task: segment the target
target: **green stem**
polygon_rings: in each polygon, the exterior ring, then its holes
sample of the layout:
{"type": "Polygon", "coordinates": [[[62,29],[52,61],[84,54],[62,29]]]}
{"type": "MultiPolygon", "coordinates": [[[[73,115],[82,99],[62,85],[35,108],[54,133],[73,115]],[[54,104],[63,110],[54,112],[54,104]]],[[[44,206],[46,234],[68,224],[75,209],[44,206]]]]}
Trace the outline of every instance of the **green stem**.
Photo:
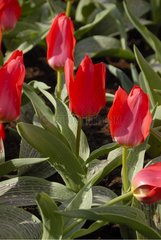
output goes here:
{"type": "Polygon", "coordinates": [[[127,200],[130,196],[131,198],[133,194],[132,191],[130,191],[113,199],[109,201],[105,204],[102,206],[110,206],[115,204],[121,201],[123,201],[127,200]]]}
{"type": "Polygon", "coordinates": [[[62,72],[59,70],[57,70],[57,87],[56,91],[57,95],[57,98],[61,99],[61,91],[62,77],[62,72]]]}
{"type": "Polygon", "coordinates": [[[67,0],[66,11],[66,16],[70,16],[71,8],[73,1],[74,0],[67,0]]]}
{"type": "Polygon", "coordinates": [[[128,171],[127,160],[127,156],[128,150],[125,146],[124,148],[123,146],[122,151],[123,149],[122,154],[122,176],[123,190],[125,194],[128,190],[129,185],[128,180],[128,171]]]}
{"type": "Polygon", "coordinates": [[[76,141],[76,156],[79,157],[80,142],[81,135],[81,131],[83,120],[80,118],[78,118],[77,132],[76,141]]]}

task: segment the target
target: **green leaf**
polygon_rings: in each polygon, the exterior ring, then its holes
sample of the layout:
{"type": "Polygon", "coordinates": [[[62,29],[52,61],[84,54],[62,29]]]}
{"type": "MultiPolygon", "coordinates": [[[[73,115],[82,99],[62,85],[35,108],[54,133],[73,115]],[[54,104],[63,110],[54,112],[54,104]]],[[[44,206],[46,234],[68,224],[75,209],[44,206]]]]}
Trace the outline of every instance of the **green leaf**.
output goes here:
{"type": "Polygon", "coordinates": [[[0,205],[0,224],[1,228],[0,235],[0,239],[41,239],[42,233],[42,226],[40,220],[36,217],[30,213],[22,209],[10,206],[2,205],[0,205]]]}
{"type": "Polygon", "coordinates": [[[38,194],[37,199],[37,203],[41,214],[43,225],[43,232],[42,239],[47,239],[45,240],[52,239],[56,240],[58,239],[62,239],[63,229],[63,217],[55,211],[59,211],[59,210],[55,202],[45,193],[40,193],[42,194],[38,194]]]}
{"type": "Polygon", "coordinates": [[[81,0],[78,3],[76,10],[75,16],[75,20],[79,22],[87,22],[88,18],[95,8],[95,1],[91,0],[85,0],[87,1],[81,0]]]}
{"type": "Polygon", "coordinates": [[[131,181],[138,171],[139,171],[143,168],[145,155],[147,144],[147,142],[143,142],[145,143],[141,144],[133,149],[130,149],[128,156],[128,171],[129,169],[128,173],[129,181],[130,183],[131,181]]]}
{"type": "Polygon", "coordinates": [[[106,55],[113,57],[126,58],[132,60],[134,60],[134,56],[132,52],[129,50],[125,50],[121,48],[121,44],[119,40],[113,37],[110,37],[98,35],[95,35],[81,40],[76,44],[75,53],[75,61],[76,59],[75,65],[78,66],[86,53],[87,54],[92,58],[93,57],[108,56],[106,55]]]}
{"type": "MultiPolygon", "coordinates": [[[[55,99],[51,94],[44,90],[40,89],[40,90],[43,94],[51,103],[54,106],[55,110],[55,120],[56,122],[59,126],[61,130],[62,135],[65,137],[73,152],[75,153],[76,151],[76,138],[78,121],[77,120],[72,114],[66,104],[58,99],[55,99]]],[[[80,148],[79,155],[83,160],[87,160],[85,159],[88,158],[90,151],[87,139],[83,131],[81,129],[80,148]]]]}
{"type": "MultiPolygon", "coordinates": [[[[55,174],[56,170],[52,167],[48,161],[44,161],[44,162],[32,164],[28,164],[22,167],[18,168],[18,176],[32,176],[36,177],[47,178],[55,174]]],[[[41,158],[41,154],[29,144],[23,139],[21,140],[20,149],[19,158],[41,158]]]]}
{"type": "Polygon", "coordinates": [[[67,145],[68,145],[67,141],[66,140],[63,136],[58,129],[57,125],[56,124],[54,115],[50,108],[46,105],[42,99],[34,90],[32,86],[25,84],[24,83],[23,90],[25,94],[30,100],[32,103],[36,113],[37,114],[41,124],[42,124],[42,126],[50,131],[54,134],[62,141],[67,145]]]}
{"type": "MultiPolygon", "coordinates": [[[[91,184],[89,183],[83,187],[76,195],[71,201],[66,208],[65,211],[79,209],[90,209],[92,205],[92,193],[91,184]]],[[[71,236],[71,234],[75,233],[75,231],[79,229],[84,225],[85,221],[81,219],[77,219],[65,218],[64,223],[64,233],[63,237],[66,238],[71,236]]]]}
{"type": "Polygon", "coordinates": [[[108,15],[115,7],[115,5],[113,4],[109,4],[109,5],[108,9],[106,9],[98,13],[95,18],[94,21],[79,28],[75,33],[76,38],[80,38],[81,37],[86,33],[88,32],[94,27],[108,15]]]}
{"type": "Polygon", "coordinates": [[[45,156],[46,156],[50,157],[49,161],[55,168],[59,173],[65,182],[68,187],[75,191],[77,191],[84,185],[85,179],[85,172],[79,161],[76,157],[63,142],[59,140],[59,138],[53,134],[46,130],[36,126],[30,124],[20,123],[17,126],[19,134],[35,148],[45,156]]]}
{"type": "Polygon", "coordinates": [[[158,95],[154,90],[155,89],[160,89],[161,87],[161,78],[159,76],[152,68],[144,58],[140,52],[136,47],[134,47],[134,51],[136,58],[138,64],[141,69],[143,74],[143,78],[144,84],[146,89],[144,89],[149,95],[152,108],[153,106],[154,108],[157,103],[161,104],[161,99],[158,95]]]}
{"type": "Polygon", "coordinates": [[[83,210],[77,210],[61,212],[61,214],[65,216],[86,219],[97,221],[101,221],[120,224],[124,224],[137,231],[149,239],[160,239],[161,237],[155,230],[148,226],[147,222],[146,221],[144,213],[140,210],[129,206],[125,206],[119,205],[118,206],[114,206],[100,207],[91,209],[83,210]]]}
{"type": "Polygon", "coordinates": [[[99,221],[97,221],[93,223],[87,228],[88,229],[82,228],[78,230],[74,233],[73,233],[71,237],[72,239],[79,238],[83,236],[85,236],[89,234],[94,232],[104,226],[107,225],[107,222],[99,221]]]}
{"type": "MultiPolygon", "coordinates": [[[[77,120],[72,114],[67,106],[63,102],[58,99],[57,98],[56,105],[56,109],[55,118],[58,123],[61,127],[61,131],[64,136],[68,141],[73,152],[75,153],[76,151],[76,139],[78,122],[77,120]]],[[[89,156],[90,151],[87,139],[83,131],[81,129],[80,147],[79,156],[84,160],[86,160],[89,156]]]]}
{"type": "Polygon", "coordinates": [[[121,152],[121,148],[117,148],[117,149],[111,151],[108,156],[107,160],[102,160],[98,161],[95,160],[91,162],[89,167],[88,168],[88,178],[89,182],[93,185],[99,182],[106,176],[116,168],[121,165],[121,158],[122,154],[121,152]]]}
{"type": "Polygon", "coordinates": [[[102,186],[93,186],[92,189],[93,197],[93,201],[92,206],[101,206],[101,205],[106,203],[117,196],[114,192],[106,187],[102,186]]]}
{"type": "Polygon", "coordinates": [[[106,66],[111,73],[120,80],[122,87],[129,93],[132,87],[133,87],[133,83],[132,82],[124,72],[118,68],[115,67],[111,65],[106,65],[106,66]]]}
{"type": "Polygon", "coordinates": [[[48,194],[50,197],[56,201],[63,203],[68,202],[75,196],[75,193],[68,189],[63,185],[59,183],[55,182],[51,182],[44,179],[35,177],[26,176],[24,177],[16,177],[11,179],[5,180],[0,182],[0,204],[5,204],[17,206],[32,206],[36,204],[35,200],[38,193],[44,192],[48,194]]]}
{"type": "Polygon", "coordinates": [[[26,21],[22,22],[23,21],[18,21],[14,30],[7,34],[3,39],[7,48],[8,52],[7,50],[6,56],[10,55],[11,52],[18,48],[18,49],[23,51],[25,53],[32,49],[32,48],[42,40],[45,38],[49,29],[49,24],[47,24],[39,22],[30,23],[26,21]],[[12,39],[12,41],[9,40],[12,39]]]}
{"type": "Polygon", "coordinates": [[[92,152],[91,153],[89,157],[86,161],[86,163],[88,163],[95,159],[96,159],[102,156],[106,155],[111,151],[120,146],[116,143],[110,143],[105,145],[104,145],[97,149],[92,152]]]}
{"type": "Polygon", "coordinates": [[[43,162],[47,160],[49,158],[20,158],[16,159],[13,159],[5,162],[1,164],[0,165],[0,175],[5,175],[22,167],[26,166],[30,164],[34,164],[43,162]]]}
{"type": "Polygon", "coordinates": [[[127,4],[124,2],[123,1],[125,11],[129,19],[139,32],[140,33],[155,52],[157,58],[161,63],[161,41],[151,32],[143,25],[141,24],[137,18],[137,17],[134,16],[130,11],[127,4]]]}

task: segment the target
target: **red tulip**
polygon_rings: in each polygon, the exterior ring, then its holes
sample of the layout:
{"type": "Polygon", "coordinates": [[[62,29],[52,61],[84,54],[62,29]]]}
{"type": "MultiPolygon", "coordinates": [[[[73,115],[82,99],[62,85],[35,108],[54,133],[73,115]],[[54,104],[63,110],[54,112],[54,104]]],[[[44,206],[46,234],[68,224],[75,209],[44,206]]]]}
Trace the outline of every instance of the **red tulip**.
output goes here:
{"type": "Polygon", "coordinates": [[[19,4],[18,0],[0,0],[0,28],[3,30],[1,31],[13,29],[15,26],[21,14],[21,8],[19,4]]]}
{"type": "Polygon", "coordinates": [[[105,93],[105,79],[106,69],[104,64],[103,63],[93,64],[91,60],[88,56],[85,56],[80,65],[76,74],[75,78],[74,79],[73,71],[74,65],[73,61],[69,59],[66,61],[65,68],[65,78],[68,92],[69,96],[70,106],[69,106],[71,111],[75,113],[78,117],[83,118],[93,116],[98,114],[100,110],[104,107],[106,102],[105,93]]]}
{"type": "Polygon", "coordinates": [[[74,55],[73,57],[74,53],[75,41],[73,24],[70,18],[65,15],[65,13],[60,13],[62,14],[57,15],[54,20],[52,24],[51,28],[46,38],[47,44],[47,59],[48,63],[52,68],[56,70],[60,70],[64,68],[65,62],[68,58],[72,59],[73,61],[74,55]]]}
{"type": "Polygon", "coordinates": [[[145,140],[149,133],[152,119],[149,109],[149,101],[148,97],[139,86],[134,86],[131,91],[129,95],[120,87],[119,88],[116,92],[114,99],[113,104],[108,114],[108,117],[110,125],[110,131],[112,136],[114,140],[120,144],[128,147],[132,147],[136,146],[145,141],[145,140]]]}
{"type": "Polygon", "coordinates": [[[0,95],[0,122],[5,122],[15,120],[19,117],[20,113],[21,98],[22,92],[22,88],[24,80],[25,74],[25,68],[23,62],[23,55],[22,51],[17,50],[12,53],[12,54],[8,60],[0,69],[0,90],[1,88],[0,95]]]}
{"type": "Polygon", "coordinates": [[[150,204],[155,202],[161,200],[161,162],[159,162],[154,164],[153,164],[143,169],[137,173],[132,181],[132,189],[134,197],[136,197],[138,200],[143,202],[147,204],[150,204]]]}
{"type": "MultiPolygon", "coordinates": [[[[5,133],[4,129],[3,124],[0,123],[0,140],[5,138],[5,133]]],[[[1,148],[1,140],[0,142],[0,150],[1,148]]]]}

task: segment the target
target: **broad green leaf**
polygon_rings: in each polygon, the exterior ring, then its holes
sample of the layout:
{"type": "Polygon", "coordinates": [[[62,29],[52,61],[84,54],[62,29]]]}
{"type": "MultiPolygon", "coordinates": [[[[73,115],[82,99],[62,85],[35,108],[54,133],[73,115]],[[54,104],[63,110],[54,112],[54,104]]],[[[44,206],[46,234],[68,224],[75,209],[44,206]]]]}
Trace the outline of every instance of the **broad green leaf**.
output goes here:
{"type": "Polygon", "coordinates": [[[88,163],[95,159],[96,159],[102,156],[106,155],[111,151],[118,147],[119,147],[117,143],[110,143],[105,145],[104,145],[97,149],[92,152],[91,153],[89,157],[86,161],[86,163],[88,163]]]}
{"type": "Polygon", "coordinates": [[[77,191],[84,185],[85,179],[85,172],[79,161],[76,157],[63,142],[59,140],[59,138],[53,134],[46,130],[36,126],[30,124],[20,123],[17,126],[18,131],[22,138],[23,138],[27,141],[35,148],[45,156],[49,157],[50,159],[48,160],[54,167],[59,173],[69,188],[75,191],[77,191]]]}
{"type": "Polygon", "coordinates": [[[140,52],[136,47],[134,47],[134,51],[136,58],[138,64],[141,70],[142,70],[144,83],[146,90],[146,91],[149,95],[152,108],[153,107],[158,103],[159,104],[161,104],[161,99],[155,91],[154,93],[154,89],[160,89],[161,87],[161,78],[159,76],[152,68],[149,64],[144,58],[140,52]]]}
{"type": "MultiPolygon", "coordinates": [[[[51,94],[44,90],[40,89],[40,90],[47,99],[51,102],[55,109],[55,119],[59,126],[63,135],[67,140],[73,152],[77,151],[76,150],[76,137],[78,121],[77,120],[72,114],[69,110],[69,109],[64,102],[60,101],[59,99],[55,99],[51,94]]],[[[81,131],[80,149],[79,154],[82,159],[85,160],[88,158],[90,151],[87,139],[83,131],[81,131]]]]}
{"type": "Polygon", "coordinates": [[[128,173],[129,181],[130,183],[132,179],[136,174],[136,173],[142,169],[143,168],[145,155],[147,145],[147,141],[143,143],[136,147],[132,149],[130,149],[128,156],[128,173]]]}
{"type": "Polygon", "coordinates": [[[123,1],[125,11],[129,19],[139,32],[144,38],[154,51],[156,55],[158,60],[161,62],[161,41],[151,32],[143,25],[141,24],[137,18],[137,17],[134,16],[130,11],[127,4],[124,2],[123,1]]]}
{"type": "Polygon", "coordinates": [[[45,193],[40,193],[42,194],[38,194],[37,199],[37,203],[41,214],[43,225],[43,232],[42,239],[47,239],[45,240],[52,239],[56,239],[54,240],[61,239],[62,239],[63,229],[63,217],[55,211],[58,211],[58,208],[55,202],[45,193]]]}
{"type": "Polygon", "coordinates": [[[1,164],[0,165],[0,175],[5,175],[13,171],[17,170],[22,167],[32,164],[43,163],[41,162],[47,161],[48,158],[16,158],[18,159],[13,159],[5,162],[1,164]]]}
{"type": "MultiPolygon", "coordinates": [[[[70,210],[81,209],[90,209],[92,205],[92,192],[91,185],[90,183],[86,185],[76,194],[76,195],[67,206],[65,209],[66,211],[70,210]]],[[[70,236],[71,234],[75,233],[75,231],[79,229],[84,225],[85,221],[81,219],[77,219],[65,218],[64,223],[64,236],[62,237],[66,238],[70,236]]]]}
{"type": "Polygon", "coordinates": [[[79,28],[75,33],[76,38],[80,38],[81,37],[86,33],[88,32],[94,27],[108,15],[115,7],[115,5],[113,4],[109,4],[108,9],[106,9],[98,13],[95,18],[93,22],[92,20],[92,22],[85,25],[79,28]]]}
{"type": "Polygon", "coordinates": [[[79,238],[83,236],[85,236],[89,234],[94,232],[104,226],[107,225],[107,222],[101,221],[97,221],[93,223],[87,228],[88,229],[82,228],[73,233],[71,237],[72,239],[79,238]]]}
{"type": "MultiPolygon", "coordinates": [[[[44,162],[32,164],[28,164],[22,167],[18,168],[18,176],[32,176],[36,177],[47,178],[55,174],[56,170],[52,167],[48,161],[44,161],[44,162]]],[[[20,149],[19,158],[41,158],[41,154],[29,144],[23,139],[21,140],[20,149]]]]}
{"type": "Polygon", "coordinates": [[[161,147],[160,149],[161,143],[161,133],[160,129],[161,123],[161,105],[160,105],[156,107],[155,112],[153,118],[153,126],[151,127],[149,141],[150,148],[147,151],[147,152],[150,157],[150,158],[154,158],[161,155],[161,147]]]}
{"type": "Polygon", "coordinates": [[[150,0],[151,5],[152,17],[154,23],[160,25],[161,21],[161,14],[160,16],[161,8],[161,0],[150,0]]]}
{"type": "MultiPolygon", "coordinates": [[[[61,131],[64,136],[68,141],[73,152],[76,152],[76,139],[77,131],[78,121],[72,114],[69,110],[69,108],[61,101],[57,99],[56,104],[56,109],[55,118],[58,123],[61,127],[61,131]]],[[[79,153],[80,157],[84,160],[86,160],[89,156],[90,151],[87,139],[83,131],[81,131],[80,145],[80,149],[79,153]]]]}
{"type": "Polygon", "coordinates": [[[75,195],[75,193],[70,190],[65,186],[59,183],[55,182],[51,182],[41,178],[26,176],[22,177],[16,177],[11,179],[5,180],[0,182],[0,204],[6,204],[20,207],[21,206],[33,206],[36,204],[35,200],[38,193],[44,192],[48,194],[54,200],[62,203],[66,203],[70,201],[75,195]]]}
{"type": "Polygon", "coordinates": [[[81,40],[77,43],[75,50],[75,61],[76,59],[75,65],[78,66],[86,53],[87,54],[92,58],[93,57],[107,56],[116,57],[126,58],[127,59],[134,60],[134,56],[132,52],[129,50],[125,50],[121,48],[121,44],[119,40],[113,37],[102,36],[100,35],[93,35],[95,36],[88,37],[81,40]]]}
{"type": "Polygon", "coordinates": [[[30,100],[32,103],[36,113],[38,116],[39,120],[43,127],[47,129],[57,136],[57,137],[67,145],[68,145],[67,141],[66,140],[63,136],[58,129],[57,125],[56,124],[54,115],[49,107],[45,104],[43,100],[34,90],[32,86],[25,84],[24,83],[23,90],[25,94],[30,100]]]}
{"type": "Polygon", "coordinates": [[[133,87],[133,83],[132,82],[129,78],[122,70],[111,65],[106,65],[106,66],[111,73],[120,80],[122,87],[129,93],[132,87],[133,87]]]}
{"type": "Polygon", "coordinates": [[[91,0],[85,0],[87,1],[81,0],[78,3],[76,10],[75,17],[76,21],[80,22],[84,22],[86,23],[90,15],[93,11],[95,8],[95,1],[91,0]]]}
{"type": "Polygon", "coordinates": [[[117,148],[109,153],[107,160],[95,160],[91,162],[89,167],[88,168],[88,178],[89,182],[93,185],[99,182],[106,176],[116,168],[121,165],[121,157],[122,153],[121,152],[121,148],[117,148]]]}
{"type": "Polygon", "coordinates": [[[79,218],[92,220],[97,221],[101,221],[120,224],[124,224],[137,231],[149,239],[161,239],[161,235],[158,234],[155,230],[148,226],[147,222],[146,221],[144,213],[140,210],[139,209],[128,206],[124,206],[120,205],[118,206],[113,206],[101,207],[90,209],[84,210],[62,211],[61,213],[62,215],[74,218],[79,218]]]}
{"type": "Polygon", "coordinates": [[[0,224],[1,228],[0,233],[0,239],[41,239],[42,233],[42,226],[40,220],[36,217],[30,213],[24,210],[23,209],[5,205],[0,205],[0,224]]]}
{"type": "Polygon", "coordinates": [[[92,187],[93,199],[92,206],[101,206],[101,205],[106,203],[117,196],[114,192],[106,187],[102,186],[94,186],[92,187]]]}
{"type": "Polygon", "coordinates": [[[15,31],[12,31],[3,38],[5,43],[7,47],[7,51],[6,56],[10,55],[13,50],[17,49],[21,50],[25,53],[32,49],[32,48],[42,40],[44,39],[47,34],[50,25],[48,24],[43,23],[39,22],[30,23],[25,21],[24,22],[20,21],[18,21],[14,30],[15,31]],[[12,39],[12,41],[9,40],[12,39]]]}

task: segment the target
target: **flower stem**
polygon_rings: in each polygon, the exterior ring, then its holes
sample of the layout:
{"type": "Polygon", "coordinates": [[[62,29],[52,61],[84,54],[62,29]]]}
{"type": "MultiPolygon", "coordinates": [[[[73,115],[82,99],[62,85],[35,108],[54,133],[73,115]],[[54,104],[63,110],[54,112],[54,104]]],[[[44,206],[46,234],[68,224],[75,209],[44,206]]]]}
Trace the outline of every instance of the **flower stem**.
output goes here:
{"type": "Polygon", "coordinates": [[[78,118],[77,132],[76,141],[76,156],[79,157],[80,142],[81,135],[81,131],[83,120],[80,118],[78,118]]]}
{"type": "Polygon", "coordinates": [[[57,98],[61,99],[61,91],[62,77],[62,72],[58,70],[57,73],[57,89],[56,90],[57,98]]]}
{"type": "Polygon", "coordinates": [[[109,201],[102,206],[110,206],[115,204],[121,201],[125,201],[126,200],[130,197],[132,197],[133,194],[132,191],[128,191],[130,192],[126,192],[126,193],[115,198],[109,201]]]}
{"type": "Polygon", "coordinates": [[[74,0],[67,0],[66,11],[66,16],[70,16],[71,8],[73,1],[74,0]]]}
{"type": "Polygon", "coordinates": [[[122,174],[123,190],[125,194],[128,190],[129,185],[128,180],[128,172],[127,159],[127,155],[128,151],[126,147],[123,147],[122,150],[123,150],[122,153],[122,174]]]}

